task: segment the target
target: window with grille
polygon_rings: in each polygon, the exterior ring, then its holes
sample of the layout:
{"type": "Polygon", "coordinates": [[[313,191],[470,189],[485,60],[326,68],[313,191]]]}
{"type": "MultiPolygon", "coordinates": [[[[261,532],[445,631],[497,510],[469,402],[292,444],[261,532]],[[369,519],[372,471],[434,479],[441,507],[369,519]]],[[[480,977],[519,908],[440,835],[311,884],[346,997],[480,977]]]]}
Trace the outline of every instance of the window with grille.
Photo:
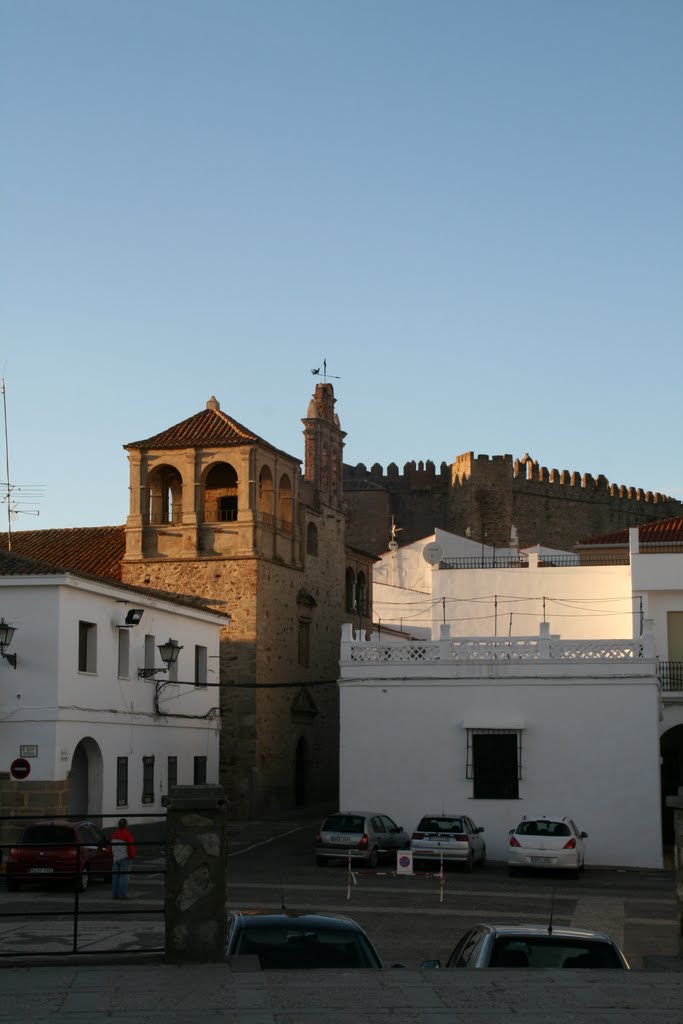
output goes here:
{"type": "Polygon", "coordinates": [[[143,778],[142,803],[147,804],[154,802],[154,756],[143,756],[143,778]]]}
{"type": "Polygon", "coordinates": [[[514,729],[482,729],[472,728],[467,730],[468,736],[466,778],[473,780],[473,797],[483,799],[518,799],[522,760],[522,731],[514,729]]]}
{"type": "Polygon", "coordinates": [[[117,758],[116,791],[117,807],[128,806],[128,758],[124,756],[117,758]]]}
{"type": "Polygon", "coordinates": [[[177,756],[169,756],[167,763],[167,790],[169,795],[173,787],[177,785],[177,756]]]}
{"type": "Polygon", "coordinates": [[[201,785],[206,783],[206,772],[207,760],[206,756],[194,756],[194,785],[201,785]]]}

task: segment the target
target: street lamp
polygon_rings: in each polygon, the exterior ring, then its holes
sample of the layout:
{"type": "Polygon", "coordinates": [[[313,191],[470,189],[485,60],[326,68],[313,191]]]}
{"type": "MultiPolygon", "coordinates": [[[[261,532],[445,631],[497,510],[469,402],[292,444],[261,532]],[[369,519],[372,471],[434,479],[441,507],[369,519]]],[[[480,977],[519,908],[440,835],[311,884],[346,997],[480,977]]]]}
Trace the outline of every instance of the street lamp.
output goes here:
{"type": "Polygon", "coordinates": [[[0,621],[0,655],[16,670],[17,657],[16,653],[9,654],[5,653],[5,648],[10,645],[16,628],[6,623],[3,617],[0,621]]]}
{"type": "Polygon", "coordinates": [[[175,640],[170,638],[166,643],[158,645],[158,649],[162,660],[166,667],[162,668],[138,668],[138,676],[141,678],[151,678],[160,673],[169,671],[170,667],[176,663],[178,658],[179,652],[184,648],[175,640]]]}

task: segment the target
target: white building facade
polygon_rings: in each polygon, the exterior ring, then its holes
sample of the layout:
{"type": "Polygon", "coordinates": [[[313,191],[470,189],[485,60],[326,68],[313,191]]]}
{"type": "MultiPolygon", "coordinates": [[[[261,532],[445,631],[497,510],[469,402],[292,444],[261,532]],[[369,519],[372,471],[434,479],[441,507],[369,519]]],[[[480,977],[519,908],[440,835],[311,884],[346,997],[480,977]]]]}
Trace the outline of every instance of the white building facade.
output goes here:
{"type": "Polygon", "coordinates": [[[162,813],[170,785],[218,781],[219,710],[218,679],[219,630],[231,620],[226,616],[147,592],[72,573],[24,569],[21,574],[0,575],[0,610],[5,621],[17,629],[10,645],[16,668],[5,658],[0,661],[0,728],[2,759],[0,770],[0,814],[62,814],[105,817],[105,827],[120,813],[134,821],[136,814],[162,813]],[[157,648],[171,639],[181,648],[174,666],[166,667],[157,648]],[[18,779],[10,769],[18,760],[29,764],[29,774],[18,779]]]}
{"type": "Polygon", "coordinates": [[[659,796],[659,689],[651,627],[637,640],[561,640],[542,626],[538,637],[452,639],[448,625],[441,627],[439,640],[401,642],[374,637],[370,640],[355,639],[349,626],[344,628],[341,659],[340,698],[341,729],[340,802],[343,809],[379,808],[412,831],[423,814],[441,812],[466,814],[485,829],[488,857],[504,861],[509,833],[525,815],[570,815],[587,834],[587,864],[659,868],[663,864],[659,796]],[[625,844],[625,822],[638,822],[638,842],[625,844]]]}

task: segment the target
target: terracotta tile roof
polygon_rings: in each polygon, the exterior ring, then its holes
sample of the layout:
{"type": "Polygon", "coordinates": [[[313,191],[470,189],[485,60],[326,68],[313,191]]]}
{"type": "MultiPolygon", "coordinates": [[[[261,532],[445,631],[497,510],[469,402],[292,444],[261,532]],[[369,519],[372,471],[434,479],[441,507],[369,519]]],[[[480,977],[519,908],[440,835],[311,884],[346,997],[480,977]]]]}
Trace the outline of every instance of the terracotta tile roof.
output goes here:
{"type": "Polygon", "coordinates": [[[125,444],[124,449],[177,449],[215,447],[236,447],[256,443],[298,462],[302,461],[276,448],[259,436],[222,411],[216,399],[212,397],[204,410],[146,439],[125,444]]]}
{"type": "MultiPolygon", "coordinates": [[[[78,559],[68,555],[77,553],[78,546],[73,535],[80,534],[83,541],[83,534],[110,531],[119,532],[123,539],[123,527],[96,527],[64,530],[28,531],[12,535],[12,550],[7,550],[7,534],[0,535],[0,576],[42,576],[71,574],[82,578],[112,586],[119,590],[166,601],[184,607],[190,607],[222,617],[227,614],[206,605],[201,598],[188,595],[179,596],[175,593],[123,583],[118,576],[105,576],[79,568],[75,563],[78,559]],[[38,558],[19,553],[20,548],[32,547],[35,552],[42,545],[35,539],[40,533],[44,535],[43,551],[47,552],[51,545],[55,553],[59,552],[66,557],[58,564],[48,558],[38,558]],[[68,542],[60,545],[56,535],[69,535],[68,542]]],[[[125,544],[122,545],[116,566],[118,572],[125,544]]],[[[91,542],[89,555],[92,561],[94,547],[91,542]]]]}
{"type": "MultiPolygon", "coordinates": [[[[53,568],[71,570],[105,579],[121,580],[121,563],[125,550],[125,534],[123,526],[109,526],[12,532],[11,553],[47,563],[53,568]]],[[[0,534],[0,549],[8,550],[8,534],[0,534]]]]}
{"type": "MultiPolygon", "coordinates": [[[[666,519],[654,521],[639,525],[639,544],[670,544],[683,543],[683,515],[666,519]]],[[[617,531],[585,538],[580,541],[576,546],[613,546],[629,544],[629,531],[627,527],[617,531]]]]}

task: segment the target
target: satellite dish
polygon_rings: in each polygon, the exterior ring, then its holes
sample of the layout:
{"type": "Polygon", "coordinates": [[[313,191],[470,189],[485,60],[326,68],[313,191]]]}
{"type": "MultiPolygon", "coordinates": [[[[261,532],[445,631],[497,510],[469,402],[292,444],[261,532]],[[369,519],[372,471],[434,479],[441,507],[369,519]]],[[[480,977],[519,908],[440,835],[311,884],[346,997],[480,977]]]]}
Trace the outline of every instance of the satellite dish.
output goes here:
{"type": "Polygon", "coordinates": [[[438,543],[432,542],[424,546],[422,554],[424,558],[429,564],[434,565],[438,564],[443,557],[443,549],[438,543]]]}

